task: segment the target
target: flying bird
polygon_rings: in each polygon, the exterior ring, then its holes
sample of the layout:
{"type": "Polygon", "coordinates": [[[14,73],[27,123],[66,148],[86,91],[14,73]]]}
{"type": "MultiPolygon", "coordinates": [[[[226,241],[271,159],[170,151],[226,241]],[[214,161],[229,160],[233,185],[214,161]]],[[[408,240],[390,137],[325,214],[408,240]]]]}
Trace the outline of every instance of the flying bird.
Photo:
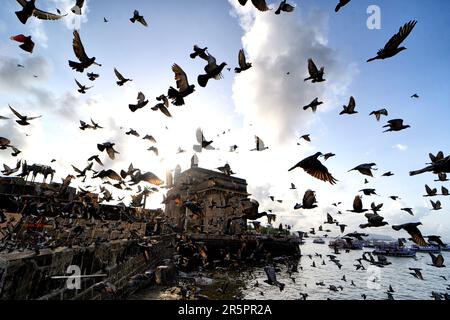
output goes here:
{"type": "Polygon", "coordinates": [[[382,227],[386,225],[388,225],[388,223],[384,221],[384,217],[381,216],[376,213],[369,213],[365,214],[366,219],[367,217],[368,223],[366,224],[361,224],[359,227],[362,229],[376,227],[382,227]]]}
{"type": "MultiPolygon", "coordinates": [[[[270,10],[270,9],[267,5],[266,1],[264,0],[251,0],[251,1],[255,8],[259,10],[260,11],[264,12],[270,10]]],[[[244,6],[245,6],[248,0],[238,0],[241,5],[244,6]]]]}
{"type": "Polygon", "coordinates": [[[404,120],[400,119],[396,119],[388,121],[388,125],[387,125],[382,128],[390,128],[383,132],[398,132],[411,127],[410,125],[404,125],[404,120]]]}
{"type": "Polygon", "coordinates": [[[136,21],[142,24],[143,26],[148,27],[148,25],[145,19],[142,15],[140,15],[138,10],[134,10],[133,17],[129,20],[133,23],[137,22],[136,21]]]}
{"type": "Polygon", "coordinates": [[[350,170],[349,171],[349,172],[354,171],[358,171],[362,174],[368,176],[373,177],[372,169],[373,170],[378,170],[372,167],[376,166],[376,164],[374,163],[370,163],[368,164],[362,164],[350,170]]]}
{"type": "Polygon", "coordinates": [[[198,128],[196,132],[196,138],[199,145],[194,145],[193,147],[194,151],[201,153],[203,149],[210,150],[216,150],[210,145],[214,142],[211,140],[208,141],[204,136],[203,132],[201,128],[198,128]]]}
{"type": "Polygon", "coordinates": [[[427,194],[423,196],[426,197],[433,197],[437,195],[437,188],[432,189],[427,185],[425,185],[425,189],[427,194]]]}
{"type": "Polygon", "coordinates": [[[265,146],[264,142],[257,136],[255,136],[255,139],[256,147],[253,149],[249,151],[263,151],[269,149],[269,147],[265,146]]]}
{"type": "Polygon", "coordinates": [[[32,37],[30,36],[26,36],[22,34],[20,34],[15,36],[10,37],[11,40],[16,41],[22,43],[22,44],[18,46],[23,50],[27,52],[32,53],[35,46],[35,44],[32,40],[32,37]]]}
{"type": "Polygon", "coordinates": [[[419,99],[419,95],[418,94],[414,94],[410,97],[412,98],[419,99]]]}
{"type": "Polygon", "coordinates": [[[317,202],[315,194],[315,192],[311,190],[307,190],[304,195],[303,199],[302,204],[296,204],[294,208],[296,210],[301,209],[301,208],[310,210],[311,209],[317,208],[317,202]]]}
{"type": "Polygon", "coordinates": [[[339,12],[339,10],[350,2],[352,0],[339,0],[339,2],[336,7],[335,10],[335,12],[339,12]]]}
{"type": "Polygon", "coordinates": [[[23,116],[9,105],[10,110],[11,110],[16,117],[20,119],[15,121],[20,125],[23,126],[31,125],[30,124],[28,121],[34,120],[43,117],[41,116],[33,117],[23,116]]]}
{"type": "Polygon", "coordinates": [[[358,213],[363,213],[368,211],[367,209],[363,209],[362,197],[358,195],[356,196],[355,197],[353,203],[353,210],[348,210],[349,212],[358,213]]]}
{"type": "Polygon", "coordinates": [[[149,151],[154,152],[157,157],[159,154],[159,153],[158,149],[154,146],[153,146],[148,149],[146,150],[149,151]]]}
{"type": "Polygon", "coordinates": [[[413,242],[420,246],[427,246],[428,244],[425,240],[422,234],[418,228],[418,226],[423,225],[421,224],[423,223],[420,222],[416,223],[409,223],[400,225],[396,225],[392,226],[393,229],[397,231],[404,230],[409,233],[409,234],[412,238],[413,242]]]}
{"type": "Polygon", "coordinates": [[[293,5],[288,4],[286,0],[282,0],[278,8],[275,12],[276,15],[279,15],[282,11],[285,12],[293,12],[295,8],[295,7],[291,6],[293,5]]]}
{"type": "Polygon", "coordinates": [[[90,81],[95,81],[98,77],[99,79],[100,75],[92,72],[91,73],[87,73],[87,76],[90,81]]]}
{"type": "Polygon", "coordinates": [[[58,20],[64,17],[66,15],[59,15],[47,12],[41,10],[36,8],[35,4],[36,0],[32,0],[28,1],[24,0],[17,0],[18,3],[22,6],[22,10],[20,11],[16,11],[15,13],[22,24],[26,24],[26,23],[31,16],[33,16],[41,20],[58,20]]]}
{"type": "Polygon", "coordinates": [[[176,83],[178,90],[177,90],[172,87],[169,88],[168,93],[168,98],[172,100],[172,104],[176,106],[181,106],[185,104],[184,98],[191,94],[195,91],[195,85],[189,85],[188,79],[186,74],[181,67],[176,64],[172,65],[172,70],[175,74],[176,83]]]}
{"type": "Polygon", "coordinates": [[[343,106],[343,111],[340,112],[340,116],[341,115],[347,114],[350,115],[358,113],[359,112],[355,111],[356,106],[356,102],[353,96],[351,96],[349,102],[347,106],[343,106]]]}
{"type": "Polygon", "coordinates": [[[80,84],[75,78],[75,81],[78,87],[79,87],[78,92],[82,94],[86,94],[86,90],[88,90],[94,87],[85,87],[87,86],[80,84]]]}
{"type": "Polygon", "coordinates": [[[240,49],[238,57],[239,67],[235,68],[235,72],[238,73],[240,73],[249,69],[252,67],[252,63],[247,62],[246,59],[245,54],[243,49],[240,49]]]}
{"type": "Polygon", "coordinates": [[[122,86],[126,83],[130,81],[134,81],[132,79],[128,79],[123,76],[116,68],[114,68],[114,72],[119,81],[116,82],[118,86],[122,86]]]}
{"type": "Polygon", "coordinates": [[[411,216],[415,216],[414,215],[412,208],[401,208],[401,210],[406,212],[410,214],[411,216]]]}
{"type": "Polygon", "coordinates": [[[160,111],[165,115],[168,117],[172,117],[172,116],[168,109],[169,105],[169,101],[167,97],[164,95],[162,95],[156,98],[159,101],[163,101],[150,108],[154,111],[160,111]]]}
{"type": "Polygon", "coordinates": [[[409,35],[417,24],[418,21],[412,20],[400,28],[398,33],[393,36],[388,42],[383,49],[379,50],[376,57],[370,59],[366,62],[370,62],[378,59],[382,59],[382,60],[393,57],[402,51],[407,49],[404,47],[399,47],[402,43],[409,35]]]}
{"type": "Polygon", "coordinates": [[[111,160],[115,160],[115,154],[119,154],[119,152],[118,152],[114,149],[115,143],[107,142],[102,144],[97,144],[97,147],[100,152],[106,151],[111,160]]]}
{"type": "Polygon", "coordinates": [[[143,139],[144,140],[148,140],[153,143],[157,143],[156,139],[152,136],[147,134],[143,139]]]}
{"type": "Polygon", "coordinates": [[[82,15],[82,11],[81,11],[84,4],[85,0],[76,0],[76,4],[71,8],[72,13],[76,14],[77,15],[82,15]]]}
{"type": "Polygon", "coordinates": [[[431,265],[438,268],[442,268],[445,267],[444,262],[444,258],[441,254],[437,255],[437,256],[430,252],[429,253],[429,254],[432,260],[432,264],[431,265]]]}
{"type": "Polygon", "coordinates": [[[8,148],[9,146],[10,148],[10,143],[11,143],[9,139],[2,137],[0,137],[0,150],[4,150],[8,148]]]}
{"type": "Polygon", "coordinates": [[[431,204],[433,208],[430,210],[437,211],[438,211],[442,209],[442,205],[440,201],[439,200],[435,202],[432,200],[430,200],[431,204]]]}
{"type": "Polygon", "coordinates": [[[435,174],[446,173],[450,173],[450,156],[449,156],[442,159],[432,163],[431,165],[424,168],[420,170],[412,171],[410,172],[410,176],[413,176],[428,172],[432,172],[435,174]]]}
{"type": "Polygon", "coordinates": [[[100,166],[104,166],[103,162],[100,159],[98,155],[94,155],[94,156],[89,157],[87,161],[96,161],[100,166]]]}
{"type": "Polygon", "coordinates": [[[311,103],[303,107],[303,111],[304,109],[305,111],[309,109],[310,107],[314,113],[318,110],[317,109],[318,106],[323,104],[323,102],[320,102],[318,98],[315,98],[311,103]]]}
{"type": "Polygon", "coordinates": [[[217,63],[216,59],[212,55],[208,54],[208,63],[206,67],[204,69],[206,73],[198,76],[198,84],[202,87],[206,87],[209,80],[212,79],[219,80],[223,78],[222,74],[221,74],[224,68],[227,64],[224,62],[219,65],[217,65],[217,63]]]}
{"type": "Polygon", "coordinates": [[[322,82],[326,81],[323,77],[325,73],[324,71],[324,67],[320,67],[322,68],[319,70],[312,59],[309,59],[308,62],[308,67],[309,77],[303,80],[305,81],[312,80],[312,83],[322,82]]]}
{"type": "Polygon", "coordinates": [[[379,121],[381,120],[381,116],[384,115],[384,116],[388,116],[388,111],[386,109],[382,109],[380,110],[371,112],[370,115],[375,115],[375,116],[378,122],[379,121]]]}
{"type": "Polygon", "coordinates": [[[333,185],[338,181],[330,174],[328,170],[317,158],[323,154],[319,152],[315,154],[300,161],[295,166],[288,170],[291,171],[297,168],[301,168],[307,173],[315,178],[325,182],[328,182],[333,185]]]}
{"type": "Polygon", "coordinates": [[[201,48],[197,45],[194,45],[193,50],[194,52],[190,54],[190,58],[193,59],[194,59],[197,57],[199,57],[206,61],[208,60],[208,56],[207,49],[208,49],[207,47],[203,48],[201,48]]]}
{"type": "Polygon", "coordinates": [[[79,33],[76,29],[73,33],[74,38],[73,39],[73,48],[75,55],[79,61],[79,64],[78,62],[70,61],[69,59],[69,65],[72,69],[77,71],[78,72],[82,72],[94,64],[98,66],[102,66],[96,62],[95,63],[96,58],[95,57],[89,58],[86,53],[80,37],[79,33]]]}
{"type": "Polygon", "coordinates": [[[334,153],[327,153],[323,155],[325,161],[326,161],[330,158],[336,156],[334,153]]]}
{"type": "Polygon", "coordinates": [[[132,112],[136,112],[138,109],[142,109],[143,108],[147,105],[149,101],[147,99],[146,101],[145,95],[141,92],[139,92],[137,98],[137,104],[129,104],[129,108],[132,112]]]}

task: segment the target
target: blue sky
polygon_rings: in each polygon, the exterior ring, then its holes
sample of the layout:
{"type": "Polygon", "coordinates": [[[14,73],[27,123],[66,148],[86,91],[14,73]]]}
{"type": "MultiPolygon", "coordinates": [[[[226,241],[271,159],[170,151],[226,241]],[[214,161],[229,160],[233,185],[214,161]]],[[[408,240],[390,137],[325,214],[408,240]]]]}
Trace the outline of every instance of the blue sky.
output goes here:
{"type": "MultiPolygon", "coordinates": [[[[450,225],[445,222],[450,201],[442,199],[444,209],[436,214],[427,212],[430,205],[422,197],[425,183],[439,188],[432,175],[409,178],[408,171],[424,166],[430,152],[449,151],[450,86],[445,71],[450,69],[450,45],[444,33],[450,28],[449,2],[436,0],[424,2],[419,0],[391,1],[352,1],[338,13],[334,13],[335,0],[314,1],[310,0],[295,1],[296,12],[275,17],[272,12],[258,13],[248,4],[245,9],[226,0],[111,1],[107,0],[87,1],[86,15],[77,22],[87,53],[96,57],[103,67],[90,69],[102,75],[86,96],[78,96],[73,77],[88,85],[87,76],[71,71],[66,60],[73,59],[71,14],[63,21],[38,23],[32,18],[24,27],[13,14],[19,7],[16,1],[8,0],[0,14],[0,59],[33,64],[44,75],[37,79],[30,79],[29,69],[13,71],[26,73],[13,79],[27,80],[19,90],[7,86],[8,78],[0,79],[0,115],[9,115],[8,102],[28,114],[44,114],[43,120],[35,122],[30,139],[23,138],[22,129],[0,123],[0,136],[22,134],[19,139],[24,157],[31,162],[48,163],[51,158],[58,158],[59,175],[64,177],[71,163],[83,168],[85,158],[95,151],[95,143],[117,138],[122,155],[118,162],[106,164],[118,170],[132,161],[164,177],[164,171],[179,163],[186,169],[195,141],[195,128],[201,126],[210,136],[232,127],[231,135],[215,140],[221,151],[199,154],[202,167],[214,168],[228,161],[239,176],[247,179],[250,191],[261,204],[263,210],[274,209],[284,221],[302,230],[323,220],[331,202],[344,201],[342,210],[349,209],[355,195],[363,186],[364,177],[347,171],[360,163],[377,162],[379,169],[378,176],[387,171],[396,173],[393,178],[375,178],[370,184],[383,197],[363,199],[365,204],[385,202],[386,216],[389,222],[406,222],[423,219],[426,232],[441,232],[450,239],[450,225]],[[224,79],[210,83],[206,89],[198,87],[185,107],[173,109],[174,119],[167,119],[148,110],[130,115],[126,105],[133,102],[138,91],[142,90],[151,101],[174,84],[171,65],[175,62],[182,66],[192,83],[196,84],[196,76],[203,70],[203,62],[188,58],[194,43],[206,47],[219,61],[226,61],[231,68],[236,67],[238,50],[244,46],[255,67],[239,77],[225,70],[224,79]],[[288,175],[286,170],[304,157],[318,151],[337,153],[337,157],[328,161],[327,166],[340,182],[339,186],[332,187],[316,181],[299,171],[288,175]],[[402,25],[412,19],[418,20],[417,26],[404,44],[409,49],[389,60],[366,63],[402,25]],[[117,134],[120,127],[151,131],[160,137],[161,159],[149,158],[148,153],[138,151],[133,139],[117,134]],[[313,86],[304,83],[306,60],[311,57],[324,63],[329,81],[323,85],[313,86]],[[317,192],[321,207],[313,214],[292,212],[293,206],[309,187],[317,192]],[[251,149],[255,133],[272,147],[264,154],[247,153],[230,154],[225,150],[235,142],[244,149],[251,149]],[[38,61],[29,61],[30,55],[20,50],[8,37],[20,33],[33,34],[37,45],[32,57],[38,61]],[[109,131],[81,135],[77,128],[78,120],[91,117],[110,127],[109,131]],[[368,5],[378,5],[381,10],[381,30],[369,30],[366,26],[368,5]],[[397,133],[382,133],[386,120],[402,117],[413,128],[397,133]],[[304,113],[300,107],[310,102],[316,95],[326,99],[324,109],[314,115],[304,113]],[[342,105],[347,103],[351,94],[357,99],[358,116],[338,117],[342,105]],[[115,86],[113,67],[135,80],[123,88],[115,86]],[[148,28],[128,22],[135,8],[147,18],[148,28]],[[368,114],[385,106],[391,114],[378,123],[368,114]],[[311,145],[296,146],[295,135],[310,133],[313,140],[311,145]],[[398,211],[399,207],[414,207],[420,214],[416,219],[398,211]],[[269,193],[285,199],[283,205],[275,205],[265,198],[269,193]],[[403,202],[395,205],[385,198],[390,195],[401,195],[403,202]],[[181,145],[190,152],[176,157],[173,151],[181,145]],[[296,194],[287,190],[291,181],[301,186],[296,194]],[[42,94],[57,102],[55,106],[45,106],[42,94]],[[422,96],[418,101],[409,98],[414,92],[422,96]],[[292,74],[292,78],[285,78],[287,67],[292,74]],[[266,30],[278,30],[276,35],[266,30]],[[318,56],[306,56],[312,52],[318,56]]],[[[73,0],[40,0],[38,6],[53,12],[57,7],[66,12],[73,0]]],[[[364,223],[363,217],[342,216],[348,225],[364,223]]],[[[0,152],[0,160],[11,165],[14,160],[0,152]]],[[[155,195],[154,206],[160,202],[155,195]]]]}

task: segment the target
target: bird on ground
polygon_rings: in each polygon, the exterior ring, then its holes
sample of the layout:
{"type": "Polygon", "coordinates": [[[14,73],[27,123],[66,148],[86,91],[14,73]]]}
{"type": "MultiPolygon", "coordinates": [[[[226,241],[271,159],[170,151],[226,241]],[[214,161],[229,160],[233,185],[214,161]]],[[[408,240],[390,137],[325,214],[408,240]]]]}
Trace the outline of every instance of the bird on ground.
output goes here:
{"type": "Polygon", "coordinates": [[[201,48],[197,45],[194,45],[193,50],[194,52],[190,54],[190,58],[193,59],[194,59],[197,57],[199,57],[206,61],[208,60],[208,56],[207,49],[208,49],[207,47],[203,48],[201,48]]]}
{"type": "Polygon", "coordinates": [[[387,122],[389,123],[382,128],[390,128],[383,132],[398,132],[411,127],[410,125],[404,125],[404,120],[400,119],[394,119],[387,122]]]}
{"type": "Polygon", "coordinates": [[[323,155],[325,161],[326,161],[330,158],[336,156],[334,153],[327,153],[323,155]]]}
{"type": "Polygon", "coordinates": [[[71,8],[71,12],[77,15],[82,15],[82,10],[85,0],[76,0],[76,4],[71,8]]]}
{"type": "Polygon", "coordinates": [[[319,152],[311,156],[304,159],[287,171],[292,171],[297,168],[301,168],[307,173],[315,178],[325,182],[328,182],[333,185],[338,181],[330,174],[328,170],[317,158],[323,154],[319,152]]]}
{"type": "Polygon", "coordinates": [[[35,44],[32,40],[32,37],[30,36],[26,36],[22,34],[18,34],[20,35],[12,36],[10,37],[10,41],[11,40],[22,43],[22,44],[18,46],[23,50],[27,52],[32,53],[35,46],[35,44]]]}
{"type": "Polygon", "coordinates": [[[377,121],[380,121],[382,115],[387,116],[389,115],[387,109],[380,109],[382,110],[373,111],[368,115],[375,115],[377,121]]]}
{"type": "Polygon", "coordinates": [[[257,136],[255,136],[255,139],[256,147],[253,149],[249,151],[263,151],[269,149],[269,147],[265,146],[264,142],[257,136]]]}
{"type": "Polygon", "coordinates": [[[422,197],[433,197],[437,195],[437,188],[432,189],[427,185],[425,185],[425,189],[427,194],[422,197]]]}
{"type": "Polygon", "coordinates": [[[107,142],[102,144],[97,144],[97,147],[100,152],[106,151],[111,160],[115,160],[115,154],[121,154],[114,149],[115,143],[107,142]]]}
{"type": "Polygon", "coordinates": [[[368,211],[367,209],[363,209],[362,197],[358,195],[356,196],[355,197],[353,203],[353,210],[347,210],[350,212],[359,213],[363,213],[368,211]]]}
{"type": "Polygon", "coordinates": [[[416,278],[422,280],[424,280],[423,276],[421,272],[422,269],[418,268],[410,268],[408,269],[415,272],[409,274],[413,275],[416,278]]]}
{"type": "Polygon", "coordinates": [[[335,12],[339,12],[339,10],[350,2],[352,0],[339,0],[339,2],[336,7],[335,10],[335,12]]]}
{"type": "Polygon", "coordinates": [[[86,94],[86,91],[94,87],[87,87],[84,85],[83,85],[76,80],[78,79],[75,79],[75,81],[77,85],[80,88],[77,91],[82,94],[86,94]]]}
{"type": "Polygon", "coordinates": [[[195,152],[201,153],[203,149],[210,150],[215,150],[214,146],[213,148],[212,146],[213,140],[209,140],[209,141],[205,138],[203,132],[201,128],[198,128],[196,132],[196,138],[199,145],[194,145],[193,148],[195,152]]]}
{"type": "Polygon", "coordinates": [[[36,0],[32,0],[28,1],[24,0],[17,0],[18,3],[22,6],[22,10],[14,12],[22,24],[26,24],[26,23],[31,16],[33,16],[41,20],[58,20],[64,17],[66,15],[59,15],[43,11],[37,8],[36,8],[35,4],[36,0]]]}
{"type": "Polygon", "coordinates": [[[317,204],[316,195],[315,197],[315,192],[311,190],[307,190],[304,195],[303,198],[302,204],[296,204],[294,208],[295,210],[302,209],[306,209],[308,210],[313,209],[318,207],[317,204]]]}
{"type": "Polygon", "coordinates": [[[176,106],[181,106],[185,104],[184,98],[191,94],[195,91],[195,85],[189,85],[188,79],[186,74],[181,67],[176,64],[172,65],[172,70],[175,74],[176,85],[179,90],[177,90],[172,87],[169,88],[167,97],[172,100],[172,104],[176,106]]]}
{"type": "Polygon", "coordinates": [[[432,260],[432,264],[431,265],[438,268],[442,268],[445,267],[444,262],[444,258],[441,254],[437,255],[437,256],[430,252],[429,253],[429,254],[432,260]]]}
{"type": "Polygon", "coordinates": [[[242,48],[239,52],[238,59],[239,67],[236,67],[235,69],[235,73],[240,73],[244,71],[248,70],[252,67],[252,63],[247,62],[246,59],[245,54],[243,49],[242,48]]]}
{"type": "Polygon", "coordinates": [[[409,234],[412,238],[413,242],[417,244],[419,246],[427,246],[428,244],[425,240],[422,234],[418,228],[418,226],[422,225],[421,221],[416,223],[410,223],[399,225],[393,225],[392,228],[397,231],[404,230],[409,233],[409,234]]]}
{"type": "Polygon", "coordinates": [[[293,5],[288,4],[286,0],[282,0],[278,8],[275,12],[276,15],[278,15],[282,12],[293,12],[295,8],[295,7],[291,6],[293,5]]]}
{"type": "Polygon", "coordinates": [[[98,78],[99,78],[100,75],[98,74],[96,74],[92,72],[91,73],[87,73],[87,76],[90,81],[94,81],[98,78]]]}
{"type": "Polygon", "coordinates": [[[407,23],[399,29],[399,32],[392,37],[387,43],[384,48],[379,50],[376,57],[370,59],[366,62],[370,62],[378,59],[382,59],[382,60],[393,57],[402,51],[407,49],[404,47],[399,47],[402,43],[409,35],[417,24],[417,21],[413,20],[407,23]]]}
{"type": "Polygon", "coordinates": [[[73,50],[79,62],[80,63],[69,60],[69,65],[72,69],[77,71],[78,72],[82,72],[94,64],[98,66],[102,66],[96,62],[95,63],[96,58],[95,57],[89,58],[86,53],[80,37],[79,33],[76,29],[73,33],[74,38],[73,39],[73,50]]]}
{"type": "Polygon", "coordinates": [[[312,80],[312,83],[322,82],[327,81],[323,78],[325,73],[324,71],[324,67],[320,67],[322,68],[319,70],[312,59],[309,59],[308,62],[308,67],[309,77],[303,80],[306,81],[312,80]]]}
{"type": "MultiPolygon", "coordinates": [[[[259,10],[260,11],[264,12],[270,10],[270,9],[267,5],[266,1],[264,0],[251,0],[251,1],[255,8],[259,10]]],[[[245,6],[248,0],[238,0],[241,5],[244,6],[245,6]]]]}
{"type": "Polygon", "coordinates": [[[374,168],[373,167],[377,165],[374,163],[370,163],[368,164],[362,164],[350,170],[349,171],[349,172],[354,171],[359,171],[361,174],[373,177],[372,170],[378,170],[374,168]]]}
{"type": "Polygon", "coordinates": [[[440,201],[439,200],[435,202],[432,200],[430,200],[431,204],[433,208],[430,210],[437,211],[438,211],[442,209],[442,205],[440,201]]]}
{"type": "Polygon", "coordinates": [[[148,27],[148,25],[145,19],[142,15],[140,15],[138,10],[134,10],[133,17],[129,20],[133,23],[138,22],[142,24],[143,26],[148,27]]]}
{"type": "Polygon", "coordinates": [[[314,113],[318,110],[317,109],[318,106],[323,104],[323,102],[320,102],[318,98],[315,98],[311,103],[303,107],[303,111],[304,109],[305,111],[309,109],[310,107],[311,109],[314,113]]]}
{"type": "Polygon", "coordinates": [[[10,110],[11,110],[16,117],[20,119],[15,122],[22,126],[26,126],[31,124],[28,121],[34,120],[43,117],[41,116],[33,117],[23,116],[9,105],[10,110]]]}
{"type": "Polygon", "coordinates": [[[408,213],[412,216],[414,216],[414,214],[412,208],[401,208],[401,211],[404,211],[408,213]]]}
{"type": "Polygon", "coordinates": [[[123,76],[116,68],[114,68],[114,72],[119,81],[116,82],[118,86],[122,86],[126,83],[130,81],[134,81],[132,79],[128,79],[123,76]]]}
{"type": "Polygon", "coordinates": [[[359,112],[355,111],[356,106],[356,102],[353,96],[351,96],[349,102],[347,106],[343,106],[343,111],[340,112],[340,116],[341,115],[347,114],[350,115],[358,113],[359,112]]]}
{"type": "Polygon", "coordinates": [[[219,65],[217,65],[217,63],[216,59],[212,55],[208,54],[208,63],[204,70],[207,73],[198,76],[198,84],[202,87],[206,87],[209,80],[212,79],[219,80],[223,78],[222,73],[222,72],[224,68],[227,64],[224,62],[219,65]]]}
{"type": "Polygon", "coordinates": [[[160,96],[156,98],[159,101],[163,101],[150,108],[154,111],[160,111],[165,115],[168,117],[172,117],[172,116],[168,109],[169,107],[169,102],[168,98],[164,95],[160,95],[160,96]]]}
{"type": "Polygon", "coordinates": [[[149,102],[146,98],[144,94],[141,92],[139,92],[137,98],[137,104],[129,104],[129,108],[132,112],[136,112],[139,109],[141,109],[145,107],[149,102]]]}

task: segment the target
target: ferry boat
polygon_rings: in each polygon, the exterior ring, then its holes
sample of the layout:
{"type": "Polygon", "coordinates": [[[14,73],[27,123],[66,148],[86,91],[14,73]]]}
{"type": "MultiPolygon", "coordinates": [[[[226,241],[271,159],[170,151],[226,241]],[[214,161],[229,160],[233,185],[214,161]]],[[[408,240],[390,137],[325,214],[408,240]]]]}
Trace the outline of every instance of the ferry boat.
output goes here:
{"type": "Polygon", "coordinates": [[[414,244],[411,246],[411,250],[413,250],[417,252],[432,253],[439,253],[441,252],[441,248],[440,247],[436,245],[420,246],[414,244]]]}
{"type": "Polygon", "coordinates": [[[352,250],[362,250],[363,248],[363,241],[360,241],[355,239],[345,238],[346,239],[340,238],[338,238],[334,240],[329,242],[329,247],[341,249],[352,250]]]}
{"type": "Polygon", "coordinates": [[[401,257],[412,258],[416,257],[416,251],[413,250],[404,246],[400,246],[397,242],[392,242],[394,243],[381,243],[377,244],[374,251],[373,250],[373,254],[378,255],[396,257],[401,257]]]}
{"type": "Polygon", "coordinates": [[[321,238],[317,238],[313,240],[313,243],[318,244],[325,244],[325,241],[321,238]]]}

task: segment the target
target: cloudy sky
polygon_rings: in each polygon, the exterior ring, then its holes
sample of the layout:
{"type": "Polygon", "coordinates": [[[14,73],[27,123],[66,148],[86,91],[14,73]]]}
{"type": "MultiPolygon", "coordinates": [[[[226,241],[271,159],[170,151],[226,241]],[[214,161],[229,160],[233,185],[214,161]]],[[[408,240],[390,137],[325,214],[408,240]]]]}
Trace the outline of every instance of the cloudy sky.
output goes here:
{"type": "MultiPolygon", "coordinates": [[[[13,13],[20,8],[15,0],[6,0],[0,13],[0,115],[10,117],[9,103],[23,114],[44,116],[27,127],[21,127],[11,120],[0,120],[0,136],[9,138],[23,153],[18,157],[33,163],[48,164],[55,158],[56,180],[74,173],[70,165],[85,168],[87,158],[99,153],[95,144],[112,141],[120,153],[116,161],[110,161],[102,154],[106,167],[119,171],[130,164],[163,177],[178,164],[187,170],[192,155],[196,129],[200,126],[217,150],[198,154],[201,167],[213,169],[228,162],[239,177],[247,179],[251,196],[260,202],[262,211],[272,209],[278,216],[277,222],[292,224],[296,230],[306,230],[323,222],[327,211],[353,231],[366,220],[361,215],[346,213],[361,188],[375,188],[379,196],[362,198],[366,208],[371,202],[384,203],[382,214],[390,224],[422,221],[424,234],[439,234],[450,240],[449,200],[441,197],[444,210],[433,212],[428,198],[423,198],[425,184],[441,189],[432,174],[409,178],[408,171],[422,167],[428,160],[428,152],[449,151],[450,131],[448,130],[450,87],[444,71],[449,69],[450,43],[440,35],[450,27],[449,1],[432,0],[426,7],[421,0],[395,1],[353,1],[337,14],[333,11],[338,0],[314,0],[291,1],[296,7],[294,13],[277,15],[272,11],[260,13],[251,6],[241,7],[236,0],[86,1],[83,17],[75,17],[69,10],[75,0],[37,0],[38,7],[53,12],[58,8],[69,15],[61,21],[41,21],[31,18],[24,27],[13,13]],[[208,47],[210,53],[233,69],[237,66],[238,51],[243,47],[253,68],[239,75],[224,70],[224,79],[210,82],[206,88],[196,87],[195,93],[187,98],[185,107],[170,107],[173,119],[147,108],[131,114],[127,105],[135,102],[138,91],[143,91],[153,106],[155,98],[175,84],[171,67],[174,62],[183,68],[193,85],[204,68],[203,60],[190,60],[189,55],[194,44],[208,47]],[[287,172],[295,163],[317,151],[332,152],[338,155],[325,162],[330,171],[340,182],[335,186],[318,181],[299,170],[287,172]],[[100,78],[92,84],[85,75],[71,70],[66,61],[75,59],[72,47],[72,31],[78,28],[88,55],[95,56],[102,66],[89,69],[100,74],[100,78]],[[413,18],[419,22],[405,44],[408,49],[390,60],[366,63],[402,25],[413,18]],[[319,66],[325,66],[327,82],[319,84],[305,83],[308,58],[313,58],[319,66]],[[320,208],[310,211],[292,210],[308,188],[316,191],[320,208]],[[365,176],[347,171],[360,163],[375,162],[379,170],[367,186],[363,184],[365,176]],[[20,33],[31,35],[36,44],[33,54],[25,53],[9,37],[20,33]],[[413,128],[397,133],[382,133],[385,121],[401,117],[413,128]],[[142,135],[150,134],[156,137],[159,157],[147,151],[151,144],[139,138],[124,135],[132,127],[142,135]],[[377,5],[381,11],[381,29],[370,30],[367,26],[369,5],[377,5]],[[104,130],[81,132],[78,120],[89,121],[90,117],[104,126],[104,130]],[[358,115],[338,116],[352,94],[356,99],[358,115]],[[128,21],[135,8],[146,17],[149,28],[128,21]],[[115,83],[114,66],[133,81],[120,88],[115,83]],[[325,102],[316,114],[301,109],[316,97],[325,102]],[[379,123],[368,113],[386,107],[390,114],[379,123]],[[255,134],[270,148],[263,152],[253,152],[255,134]],[[85,95],[78,94],[74,78],[84,84],[95,86],[85,95]],[[416,218],[400,211],[404,207],[414,207],[416,218]],[[311,133],[312,143],[299,142],[298,137],[311,133]],[[331,203],[343,201],[339,209],[345,214],[339,215],[331,203]],[[386,171],[394,171],[395,177],[379,177],[386,171]],[[283,200],[282,204],[269,200],[269,194],[283,200]],[[229,146],[239,145],[237,153],[229,153],[229,146]],[[403,199],[394,203],[389,197],[396,194],[403,199]],[[292,181],[299,190],[288,190],[292,181]],[[188,151],[182,154],[175,153],[179,147],[188,151]],[[418,93],[421,99],[410,99],[413,93],[418,93]]],[[[16,160],[8,151],[0,151],[0,162],[13,166],[16,160]]],[[[149,207],[159,207],[163,194],[155,194],[151,199],[149,207]]],[[[393,234],[390,226],[370,232],[393,234]]],[[[116,196],[125,195],[111,189],[116,196]]],[[[99,183],[87,180],[85,184],[99,183]]]]}

